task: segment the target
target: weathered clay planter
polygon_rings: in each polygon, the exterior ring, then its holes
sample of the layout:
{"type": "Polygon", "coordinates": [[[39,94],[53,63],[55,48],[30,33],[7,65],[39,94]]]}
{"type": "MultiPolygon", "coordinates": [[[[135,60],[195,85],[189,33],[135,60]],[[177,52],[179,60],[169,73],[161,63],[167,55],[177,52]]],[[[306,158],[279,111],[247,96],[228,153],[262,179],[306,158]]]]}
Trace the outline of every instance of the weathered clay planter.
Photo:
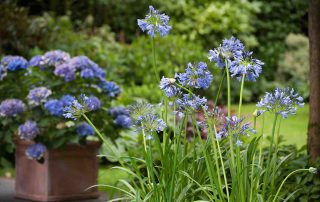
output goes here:
{"type": "Polygon", "coordinates": [[[86,191],[87,188],[93,185],[97,185],[98,169],[98,162],[97,155],[100,144],[97,142],[88,142],[87,146],[82,146],[74,144],[70,144],[66,148],[47,151],[44,156],[44,163],[42,164],[36,161],[28,159],[25,153],[27,147],[33,143],[25,141],[16,141],[16,173],[15,196],[19,198],[27,199],[37,201],[54,201],[77,200],[95,198],[99,198],[99,193],[97,188],[93,188],[86,191]]]}

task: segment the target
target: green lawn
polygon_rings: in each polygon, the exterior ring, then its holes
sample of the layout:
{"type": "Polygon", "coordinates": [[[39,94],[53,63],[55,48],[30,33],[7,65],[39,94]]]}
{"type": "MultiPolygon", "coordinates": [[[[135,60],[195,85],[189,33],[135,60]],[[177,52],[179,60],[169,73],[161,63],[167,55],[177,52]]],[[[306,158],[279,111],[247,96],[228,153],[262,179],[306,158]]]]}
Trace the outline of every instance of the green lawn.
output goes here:
{"type": "MultiPolygon", "coordinates": [[[[282,119],[281,123],[281,127],[280,134],[283,138],[284,142],[284,144],[296,144],[299,148],[304,145],[306,144],[307,138],[308,117],[309,111],[309,105],[305,105],[303,108],[299,108],[296,115],[290,116],[286,119],[282,119]]],[[[253,122],[252,115],[252,114],[256,108],[254,104],[245,104],[242,109],[243,113],[242,114],[250,119],[248,120],[252,122],[253,122]]],[[[266,113],[265,118],[265,134],[270,135],[272,129],[273,119],[273,115],[266,113]]],[[[259,117],[257,122],[257,126],[258,130],[262,122],[262,117],[259,117]]],[[[238,106],[233,106],[232,109],[236,111],[237,107],[238,106]]]]}

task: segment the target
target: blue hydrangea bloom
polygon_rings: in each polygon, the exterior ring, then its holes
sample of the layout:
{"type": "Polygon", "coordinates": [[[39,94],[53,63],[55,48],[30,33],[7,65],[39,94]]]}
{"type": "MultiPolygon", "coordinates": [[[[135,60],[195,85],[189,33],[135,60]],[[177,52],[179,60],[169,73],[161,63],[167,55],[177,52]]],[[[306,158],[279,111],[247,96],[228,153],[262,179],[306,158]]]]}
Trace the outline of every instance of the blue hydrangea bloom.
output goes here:
{"type": "Polygon", "coordinates": [[[59,65],[58,64],[55,68],[54,73],[56,75],[64,78],[65,82],[67,82],[71,81],[75,79],[75,75],[76,69],[68,63],[64,63],[59,65]]]}
{"type": "Polygon", "coordinates": [[[280,89],[282,88],[276,88],[273,93],[269,93],[267,92],[263,98],[258,102],[256,106],[262,109],[259,110],[260,114],[262,114],[268,111],[273,112],[279,114],[284,118],[287,118],[289,114],[294,115],[295,115],[297,110],[297,106],[302,107],[304,106],[303,98],[297,93],[296,93],[294,89],[288,88],[280,89]]]}
{"type": "Polygon", "coordinates": [[[92,69],[87,69],[89,68],[81,70],[80,75],[81,77],[86,79],[90,79],[95,77],[94,72],[92,69]]]}
{"type": "Polygon", "coordinates": [[[231,39],[224,39],[222,43],[219,47],[209,51],[209,55],[208,58],[211,62],[214,61],[218,67],[222,69],[225,68],[225,60],[232,61],[232,60],[241,56],[244,49],[244,45],[238,39],[234,37],[229,38],[231,39]]]}
{"type": "Polygon", "coordinates": [[[31,89],[27,97],[30,105],[38,106],[39,105],[42,103],[46,102],[48,97],[52,94],[52,92],[51,90],[46,88],[47,87],[36,87],[38,88],[31,89]]]}
{"type": "Polygon", "coordinates": [[[0,116],[5,117],[15,117],[22,114],[25,110],[26,106],[25,105],[21,100],[17,99],[7,99],[3,101],[2,101],[0,105],[0,116]]]}
{"type": "Polygon", "coordinates": [[[262,67],[264,63],[257,59],[252,58],[252,52],[243,52],[243,54],[235,60],[231,62],[230,61],[229,70],[232,77],[236,77],[239,80],[241,80],[243,75],[245,75],[245,80],[248,81],[256,81],[262,71],[262,67]]]}
{"type": "Polygon", "coordinates": [[[7,56],[3,58],[2,59],[0,65],[7,70],[12,71],[22,70],[28,68],[28,61],[24,58],[20,56],[7,56]]]}
{"type": "Polygon", "coordinates": [[[45,108],[51,115],[60,117],[61,116],[63,115],[63,109],[64,105],[63,104],[60,100],[54,99],[47,101],[44,106],[45,108]]]}
{"type": "Polygon", "coordinates": [[[159,86],[161,90],[165,93],[167,97],[173,97],[177,96],[180,92],[180,88],[179,88],[176,86],[175,85],[176,80],[172,78],[168,78],[162,77],[161,82],[160,80],[160,84],[159,86]]]}
{"type": "Polygon", "coordinates": [[[55,66],[60,65],[69,61],[70,59],[70,55],[67,53],[63,51],[59,50],[52,50],[54,51],[49,51],[47,52],[42,56],[40,65],[51,66],[55,66]]]}
{"type": "Polygon", "coordinates": [[[42,158],[47,149],[46,148],[43,144],[39,143],[37,143],[32,145],[27,148],[26,153],[27,157],[31,159],[38,160],[42,158]]]}
{"type": "Polygon", "coordinates": [[[28,67],[41,67],[39,68],[43,69],[46,67],[41,64],[42,58],[42,56],[41,55],[37,55],[33,57],[29,60],[28,65],[28,67]]]}
{"type": "Polygon", "coordinates": [[[156,35],[158,32],[160,36],[163,37],[169,34],[170,30],[171,30],[172,26],[168,25],[169,20],[169,16],[168,16],[164,14],[160,14],[159,11],[154,9],[153,6],[149,6],[149,12],[146,16],[145,19],[138,19],[137,21],[138,25],[143,32],[147,31],[148,35],[149,35],[152,37],[156,37],[156,35]]]}
{"type": "Polygon", "coordinates": [[[84,103],[88,109],[89,111],[93,111],[99,109],[101,106],[101,102],[97,97],[93,96],[89,96],[89,97],[84,98],[84,103]]]}
{"type": "Polygon", "coordinates": [[[92,126],[87,123],[83,122],[81,123],[76,127],[76,131],[78,135],[82,137],[86,136],[90,136],[94,135],[94,130],[92,126]]]}
{"type": "Polygon", "coordinates": [[[203,97],[204,98],[200,98],[200,97],[195,95],[183,94],[182,97],[177,99],[176,102],[178,110],[190,110],[192,111],[200,109],[202,107],[204,107],[206,110],[207,108],[207,99],[203,97]]]}
{"type": "Polygon", "coordinates": [[[110,97],[113,98],[117,97],[121,92],[121,88],[114,82],[110,82],[105,80],[102,80],[100,83],[100,87],[103,91],[104,92],[110,97]]]}
{"type": "Polygon", "coordinates": [[[18,135],[19,135],[21,139],[30,140],[31,140],[36,137],[39,133],[39,129],[36,122],[28,120],[23,124],[19,126],[18,131],[18,135]]]}
{"type": "Polygon", "coordinates": [[[104,79],[106,75],[105,70],[104,70],[101,68],[95,63],[87,57],[85,56],[76,56],[71,59],[70,64],[73,67],[81,70],[80,75],[82,78],[89,79],[93,78],[104,79]]]}
{"type": "Polygon", "coordinates": [[[209,70],[208,69],[207,64],[204,62],[200,62],[195,66],[190,63],[189,62],[185,73],[177,74],[175,76],[181,84],[187,87],[191,87],[198,88],[207,89],[210,85],[213,79],[213,77],[209,70]]]}
{"type": "Polygon", "coordinates": [[[124,107],[112,107],[114,108],[109,108],[108,110],[108,114],[114,118],[115,118],[120,115],[123,115],[130,116],[130,112],[129,109],[128,109],[124,107]]]}
{"type": "Polygon", "coordinates": [[[130,116],[124,115],[118,115],[115,120],[115,124],[123,128],[130,128],[132,125],[132,120],[130,116]]]}

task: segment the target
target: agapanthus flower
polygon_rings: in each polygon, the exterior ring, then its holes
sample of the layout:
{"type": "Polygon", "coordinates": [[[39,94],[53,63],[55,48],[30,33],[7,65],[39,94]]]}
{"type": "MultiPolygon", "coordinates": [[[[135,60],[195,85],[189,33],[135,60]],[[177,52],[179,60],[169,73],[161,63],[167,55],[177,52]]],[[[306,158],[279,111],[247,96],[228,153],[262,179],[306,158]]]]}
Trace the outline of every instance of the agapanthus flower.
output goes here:
{"type": "Polygon", "coordinates": [[[101,88],[103,92],[107,94],[109,97],[114,98],[118,96],[121,92],[121,88],[114,82],[110,82],[105,80],[102,80],[100,83],[99,87],[101,88]]]}
{"type": "Polygon", "coordinates": [[[143,130],[148,134],[153,132],[154,131],[159,132],[163,131],[166,127],[166,123],[156,114],[148,114],[144,116],[139,120],[137,121],[136,125],[139,129],[143,130]]]}
{"type": "Polygon", "coordinates": [[[94,128],[92,126],[85,122],[80,123],[76,128],[76,131],[78,135],[82,137],[86,136],[90,136],[94,135],[94,128]]]}
{"type": "Polygon", "coordinates": [[[67,82],[71,81],[75,79],[75,75],[76,69],[68,63],[65,63],[58,65],[55,67],[54,74],[60,77],[63,77],[65,81],[66,82],[67,82]]]}
{"type": "Polygon", "coordinates": [[[14,71],[26,69],[28,68],[28,61],[24,58],[20,56],[6,56],[2,58],[0,65],[4,67],[3,68],[10,71],[14,71]]]}
{"type": "Polygon", "coordinates": [[[169,16],[168,16],[164,14],[160,14],[159,11],[154,9],[153,6],[149,6],[149,12],[146,16],[145,19],[138,19],[137,21],[138,25],[143,32],[147,31],[147,34],[151,36],[152,37],[156,37],[156,35],[158,32],[160,36],[163,37],[169,34],[170,30],[171,30],[172,26],[168,25],[169,20],[169,16]]]}
{"type": "Polygon", "coordinates": [[[114,123],[119,126],[123,128],[130,128],[132,125],[132,120],[130,116],[126,115],[118,115],[115,119],[114,123]]]}
{"type": "Polygon", "coordinates": [[[25,110],[26,106],[25,105],[21,100],[17,99],[9,99],[2,101],[0,105],[0,116],[5,117],[15,117],[22,114],[25,110]]]}
{"type": "Polygon", "coordinates": [[[193,111],[198,110],[202,107],[204,107],[206,110],[207,108],[207,99],[203,97],[204,98],[200,98],[199,96],[187,94],[183,94],[182,97],[177,99],[176,102],[178,110],[189,110],[193,111]]]}
{"type": "Polygon", "coordinates": [[[115,118],[120,115],[123,115],[130,116],[130,112],[129,109],[128,109],[124,107],[112,107],[114,108],[109,108],[108,110],[108,114],[114,118],[115,118]]]}
{"type": "Polygon", "coordinates": [[[46,102],[44,106],[45,108],[51,115],[60,117],[61,116],[63,115],[63,110],[64,106],[62,102],[59,100],[55,99],[51,99],[46,102]]]}
{"type": "Polygon", "coordinates": [[[228,63],[234,59],[240,57],[244,49],[244,45],[236,38],[232,36],[230,39],[224,39],[222,43],[219,47],[209,51],[209,55],[208,58],[211,62],[214,61],[217,65],[219,67],[222,69],[225,68],[225,60],[229,60],[229,62],[228,63]]]}
{"type": "Polygon", "coordinates": [[[46,102],[48,97],[52,94],[52,91],[49,89],[45,87],[36,87],[38,88],[31,89],[27,97],[30,105],[38,106],[39,105],[42,103],[46,102]]]}
{"type": "Polygon", "coordinates": [[[19,126],[18,131],[18,135],[19,135],[21,139],[30,140],[34,139],[39,133],[40,132],[36,122],[28,120],[23,124],[19,126]]]}
{"type": "Polygon", "coordinates": [[[148,103],[144,101],[137,101],[129,107],[130,114],[133,120],[137,122],[136,123],[140,120],[145,116],[148,114],[155,114],[154,110],[154,106],[149,103],[148,103]]]}
{"type": "Polygon", "coordinates": [[[47,149],[46,148],[43,144],[39,143],[35,143],[37,144],[34,144],[30,146],[26,149],[26,154],[28,158],[36,160],[40,160],[44,155],[44,153],[45,153],[47,149]]]}
{"type": "Polygon", "coordinates": [[[222,138],[224,138],[230,135],[232,135],[234,139],[235,137],[236,143],[236,145],[241,146],[242,144],[241,137],[245,136],[249,136],[256,133],[254,129],[250,127],[250,123],[243,123],[244,119],[245,118],[238,118],[237,116],[233,116],[230,118],[226,117],[226,123],[223,128],[219,131],[217,132],[216,136],[218,140],[222,138]]]}
{"type": "Polygon", "coordinates": [[[267,111],[273,112],[277,114],[280,114],[283,118],[287,118],[289,114],[294,115],[296,114],[297,109],[298,105],[299,107],[303,107],[304,105],[303,99],[300,95],[293,90],[295,89],[287,88],[282,89],[280,88],[276,88],[273,93],[269,93],[267,92],[260,102],[258,102],[256,106],[262,109],[260,111],[261,114],[267,111]]]}
{"type": "Polygon", "coordinates": [[[66,118],[76,119],[81,117],[84,114],[90,111],[93,111],[98,109],[101,107],[101,103],[99,99],[94,96],[87,97],[87,96],[82,94],[79,98],[79,102],[77,99],[73,100],[71,104],[64,107],[63,112],[64,110],[64,112],[63,116],[66,118]]]}
{"type": "Polygon", "coordinates": [[[167,97],[173,97],[177,96],[180,92],[180,88],[175,85],[176,79],[171,78],[167,78],[163,77],[160,82],[160,85],[159,86],[161,90],[165,93],[167,97]]]}
{"type": "Polygon", "coordinates": [[[258,59],[252,58],[252,52],[243,52],[243,54],[235,60],[231,62],[230,61],[229,70],[232,77],[236,77],[239,80],[241,80],[243,75],[245,75],[245,80],[248,81],[256,81],[262,71],[262,66],[265,64],[258,59]]]}
{"type": "Polygon", "coordinates": [[[213,79],[213,77],[209,70],[208,69],[207,64],[204,62],[200,62],[196,65],[194,65],[190,63],[188,63],[185,73],[176,74],[176,78],[183,86],[190,87],[206,89],[209,87],[213,79]]]}
{"type": "Polygon", "coordinates": [[[70,59],[70,55],[67,53],[63,51],[59,50],[52,50],[54,51],[49,51],[47,52],[42,56],[40,65],[51,66],[55,66],[60,65],[69,61],[70,59]]]}

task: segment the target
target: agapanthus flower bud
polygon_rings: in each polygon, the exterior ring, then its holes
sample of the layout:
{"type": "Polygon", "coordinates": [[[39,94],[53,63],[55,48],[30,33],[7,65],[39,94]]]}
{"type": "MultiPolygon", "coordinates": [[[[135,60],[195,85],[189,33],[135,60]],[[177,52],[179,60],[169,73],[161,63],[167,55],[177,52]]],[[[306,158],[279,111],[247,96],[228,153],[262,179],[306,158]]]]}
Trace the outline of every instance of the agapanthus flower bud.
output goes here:
{"type": "Polygon", "coordinates": [[[317,168],[311,167],[309,168],[309,172],[313,174],[317,174],[318,170],[317,172],[317,168]]]}
{"type": "Polygon", "coordinates": [[[175,84],[176,80],[172,78],[168,78],[162,77],[161,82],[160,80],[160,84],[159,86],[161,90],[165,93],[167,97],[173,97],[177,96],[180,92],[180,88],[178,88],[175,84]]]}
{"type": "Polygon", "coordinates": [[[168,24],[169,20],[169,16],[168,16],[164,14],[160,14],[159,11],[154,9],[153,6],[149,6],[149,13],[146,15],[145,19],[138,19],[137,22],[142,31],[147,31],[148,35],[149,35],[152,37],[156,37],[156,35],[158,32],[160,36],[163,37],[169,34],[170,31],[172,27],[169,25],[168,24]]]}

